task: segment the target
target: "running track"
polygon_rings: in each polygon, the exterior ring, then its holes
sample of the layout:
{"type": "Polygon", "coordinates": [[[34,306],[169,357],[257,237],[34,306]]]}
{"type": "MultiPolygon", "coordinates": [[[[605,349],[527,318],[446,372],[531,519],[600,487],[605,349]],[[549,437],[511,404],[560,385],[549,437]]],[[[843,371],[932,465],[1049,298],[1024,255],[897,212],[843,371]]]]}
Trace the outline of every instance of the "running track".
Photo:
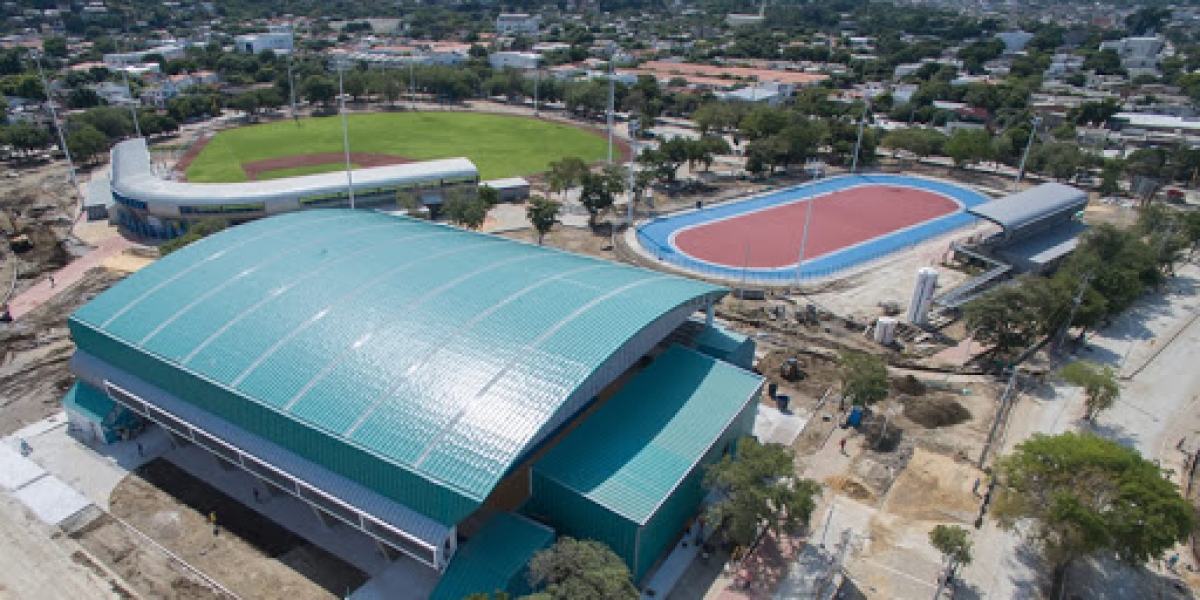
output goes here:
{"type": "Polygon", "coordinates": [[[804,279],[825,277],[897,251],[971,223],[973,219],[963,211],[990,199],[977,192],[944,182],[912,177],[891,175],[841,176],[740,201],[657,219],[643,226],[638,233],[639,242],[646,250],[662,260],[699,273],[731,279],[744,277],[758,281],[794,281],[810,198],[812,211],[802,273],[804,279]]]}

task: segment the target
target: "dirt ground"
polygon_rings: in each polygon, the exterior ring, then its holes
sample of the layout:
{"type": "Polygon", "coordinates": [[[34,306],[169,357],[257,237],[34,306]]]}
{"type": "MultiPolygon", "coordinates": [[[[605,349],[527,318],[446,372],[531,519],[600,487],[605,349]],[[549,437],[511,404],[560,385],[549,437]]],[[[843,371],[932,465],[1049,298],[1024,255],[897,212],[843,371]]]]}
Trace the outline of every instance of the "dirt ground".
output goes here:
{"type": "MultiPolygon", "coordinates": [[[[543,240],[543,245],[575,253],[611,260],[617,260],[613,252],[613,247],[611,235],[605,226],[601,226],[594,230],[586,228],[569,227],[560,225],[550,231],[543,240]]],[[[537,244],[537,232],[531,228],[501,232],[496,234],[507,238],[537,244]]]]}
{"type": "Polygon", "coordinates": [[[0,420],[0,435],[7,435],[27,425],[45,418],[61,410],[60,399],[74,380],[67,367],[67,363],[75,348],[66,326],[66,318],[80,306],[124,277],[125,273],[103,269],[92,269],[76,284],[26,316],[20,322],[0,325],[0,409],[5,417],[0,420]]]}
{"type": "MultiPolygon", "coordinates": [[[[344,153],[320,153],[297,155],[243,163],[242,168],[249,180],[257,180],[261,174],[283,169],[330,164],[344,164],[346,158],[344,153]]],[[[375,153],[351,153],[350,162],[360,168],[367,168],[392,165],[407,164],[415,161],[406,157],[375,153]]]]}
{"type": "MultiPolygon", "coordinates": [[[[149,463],[125,479],[111,494],[112,512],[240,596],[247,598],[334,598],[363,584],[367,578],[365,574],[259,515],[254,511],[162,459],[149,463]],[[217,514],[218,527],[215,535],[208,516],[217,514]]],[[[141,578],[141,565],[130,564],[110,552],[117,566],[126,577],[141,578]]],[[[167,578],[158,573],[147,577],[145,585],[151,588],[169,580],[174,587],[179,577],[167,578]]],[[[81,538],[86,542],[91,534],[85,533],[81,538]]]]}

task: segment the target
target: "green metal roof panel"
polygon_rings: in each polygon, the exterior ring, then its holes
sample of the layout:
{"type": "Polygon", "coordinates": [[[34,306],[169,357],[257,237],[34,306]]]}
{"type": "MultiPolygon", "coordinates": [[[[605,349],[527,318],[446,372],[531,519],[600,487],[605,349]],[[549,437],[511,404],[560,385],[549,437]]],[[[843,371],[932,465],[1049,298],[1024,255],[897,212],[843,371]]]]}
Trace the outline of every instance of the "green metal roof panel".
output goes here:
{"type": "MultiPolygon", "coordinates": [[[[724,289],[703,283],[431,223],[363,211],[325,210],[292,213],[240,225],[179,250],[131,276],[77,311],[71,320],[271,410],[269,418],[289,419],[316,429],[468,497],[481,501],[575,390],[637,333],[673,309],[723,295],[724,289]]],[[[265,423],[253,431],[275,431],[265,423]]]]}
{"type": "Polygon", "coordinates": [[[518,594],[526,593],[529,585],[520,579],[528,563],[537,552],[549,546],[554,540],[554,531],[522,517],[506,513],[496,513],[478,532],[459,548],[429,600],[461,600],[475,593],[489,594],[498,590],[518,594]]]}
{"type": "Polygon", "coordinates": [[[699,353],[676,345],[666,350],[533,466],[535,471],[633,521],[644,524],[697,463],[734,418],[756,397],[763,378],[699,353]]]}
{"type": "Polygon", "coordinates": [[[91,420],[97,423],[103,423],[111,412],[115,404],[106,394],[84,383],[76,381],[64,396],[62,402],[68,408],[85,415],[91,420]]]}

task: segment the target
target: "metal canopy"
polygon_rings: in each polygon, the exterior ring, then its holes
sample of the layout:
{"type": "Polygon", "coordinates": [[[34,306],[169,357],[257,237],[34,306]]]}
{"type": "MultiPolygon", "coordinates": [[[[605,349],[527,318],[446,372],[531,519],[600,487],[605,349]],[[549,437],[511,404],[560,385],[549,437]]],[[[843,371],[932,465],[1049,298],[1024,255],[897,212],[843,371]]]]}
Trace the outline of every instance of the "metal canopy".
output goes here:
{"type": "Polygon", "coordinates": [[[969,214],[992,221],[1004,229],[1005,238],[1010,238],[1019,230],[1032,228],[1040,223],[1055,220],[1067,219],[1087,207],[1088,199],[1086,192],[1063,184],[1055,183],[1047,183],[1024,191],[968,209],[969,214]]]}

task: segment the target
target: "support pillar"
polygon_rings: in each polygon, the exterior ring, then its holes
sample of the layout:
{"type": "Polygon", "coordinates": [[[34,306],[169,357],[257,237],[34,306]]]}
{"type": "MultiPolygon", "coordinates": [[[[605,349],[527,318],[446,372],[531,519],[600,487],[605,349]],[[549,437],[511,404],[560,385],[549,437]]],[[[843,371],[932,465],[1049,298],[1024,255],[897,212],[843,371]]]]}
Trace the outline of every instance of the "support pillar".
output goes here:
{"type": "Polygon", "coordinates": [[[322,525],[327,528],[332,528],[337,522],[335,518],[327,514],[316,506],[310,505],[310,507],[322,525]]]}
{"type": "Polygon", "coordinates": [[[706,314],[705,323],[707,327],[712,327],[714,322],[715,310],[714,304],[710,302],[705,306],[706,314]]]}
{"type": "Polygon", "coordinates": [[[387,544],[377,539],[373,539],[378,550],[383,557],[391,563],[397,560],[402,556],[399,552],[387,544]]]}

